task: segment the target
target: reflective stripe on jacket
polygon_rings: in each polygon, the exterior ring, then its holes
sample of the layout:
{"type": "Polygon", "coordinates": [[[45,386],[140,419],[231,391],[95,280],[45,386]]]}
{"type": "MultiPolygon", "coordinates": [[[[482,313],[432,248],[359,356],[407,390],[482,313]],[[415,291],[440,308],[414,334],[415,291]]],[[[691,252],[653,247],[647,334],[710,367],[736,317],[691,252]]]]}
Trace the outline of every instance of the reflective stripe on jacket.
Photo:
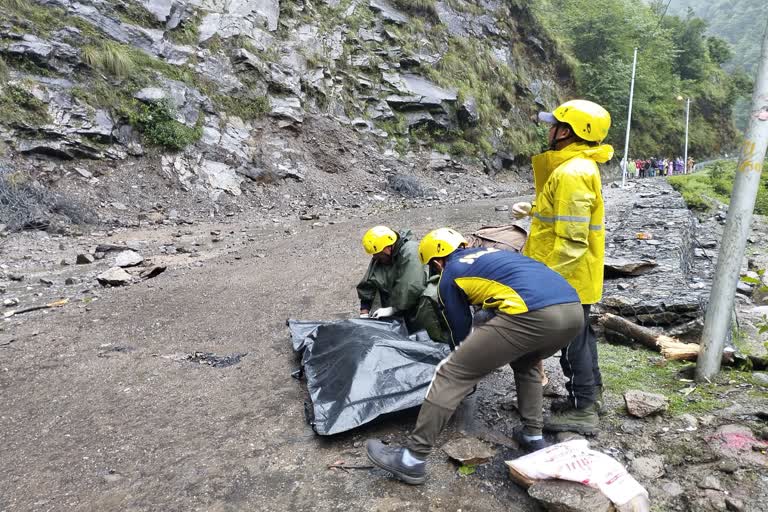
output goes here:
{"type": "Polygon", "coordinates": [[[474,249],[459,249],[449,256],[439,282],[439,299],[456,346],[469,334],[472,322],[469,305],[477,305],[511,315],[520,314],[557,304],[578,302],[579,298],[576,292],[563,278],[540,263],[516,253],[494,248],[478,248],[474,249]]]}
{"type": "Polygon", "coordinates": [[[560,274],[576,289],[583,304],[594,304],[602,298],[605,239],[604,212],[600,174],[597,164],[607,162],[613,155],[613,148],[608,145],[590,146],[584,143],[574,143],[559,151],[548,151],[532,158],[536,191],[536,197],[532,211],[533,217],[527,242],[522,253],[543,263],[560,274]]]}

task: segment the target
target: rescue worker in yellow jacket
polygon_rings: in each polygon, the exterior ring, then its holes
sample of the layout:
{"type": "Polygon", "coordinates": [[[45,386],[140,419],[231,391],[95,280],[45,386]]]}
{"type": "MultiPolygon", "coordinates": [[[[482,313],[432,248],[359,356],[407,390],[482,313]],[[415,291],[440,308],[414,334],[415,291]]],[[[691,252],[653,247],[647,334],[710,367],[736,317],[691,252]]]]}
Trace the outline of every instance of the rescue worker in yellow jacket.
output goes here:
{"type": "Polygon", "coordinates": [[[551,431],[572,431],[594,435],[599,425],[598,409],[602,406],[602,380],[599,367],[595,334],[589,322],[590,307],[602,298],[605,239],[604,208],[598,163],[606,163],[613,155],[613,147],[601,143],[607,135],[611,122],[609,113],[596,103],[583,100],[571,100],[559,106],[552,113],[539,113],[539,120],[550,124],[549,136],[550,150],[533,157],[532,162],[536,197],[534,203],[517,203],[511,208],[515,218],[532,217],[530,232],[523,254],[545,264],[565,278],[577,291],[584,310],[585,327],[562,351],[560,362],[567,380],[568,400],[554,407],[556,413],[545,420],[544,429],[551,431]]]}

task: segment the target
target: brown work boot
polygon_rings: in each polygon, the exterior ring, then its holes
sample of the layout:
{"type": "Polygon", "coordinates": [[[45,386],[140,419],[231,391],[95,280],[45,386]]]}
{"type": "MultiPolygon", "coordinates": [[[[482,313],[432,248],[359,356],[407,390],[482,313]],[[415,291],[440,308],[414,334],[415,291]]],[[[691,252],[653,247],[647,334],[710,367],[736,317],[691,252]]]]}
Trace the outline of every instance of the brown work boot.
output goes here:
{"type": "Polygon", "coordinates": [[[599,418],[596,405],[592,404],[586,408],[581,409],[569,408],[553,414],[544,420],[544,431],[555,432],[575,432],[586,435],[593,435],[597,433],[599,429],[599,418]]]}

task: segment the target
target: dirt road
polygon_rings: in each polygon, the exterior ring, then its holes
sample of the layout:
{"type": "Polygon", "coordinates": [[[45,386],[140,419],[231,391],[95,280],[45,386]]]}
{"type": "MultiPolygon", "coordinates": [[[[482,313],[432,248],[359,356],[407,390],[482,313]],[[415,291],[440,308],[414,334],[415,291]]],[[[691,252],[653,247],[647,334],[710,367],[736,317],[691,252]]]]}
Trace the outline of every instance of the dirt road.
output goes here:
{"type": "MultiPolygon", "coordinates": [[[[510,200],[496,200],[465,205],[404,211],[363,222],[358,220],[317,228],[301,227],[291,236],[264,229],[241,251],[208,261],[203,268],[171,269],[156,279],[106,293],[92,304],[73,304],[47,314],[33,313],[0,335],[8,344],[0,348],[0,509],[4,511],[43,510],[238,510],[517,511],[540,510],[525,493],[510,482],[500,461],[518,453],[508,450],[477,475],[461,478],[442,452],[433,453],[430,478],[424,487],[406,487],[379,470],[329,470],[326,466],[342,459],[351,464],[365,464],[363,440],[372,435],[397,440],[413,425],[413,414],[330,440],[316,436],[304,421],[304,391],[289,374],[297,365],[285,325],[286,318],[322,319],[352,316],[357,306],[354,285],[368,263],[358,241],[366,228],[379,222],[412,228],[420,237],[430,228],[446,225],[464,229],[508,221],[507,212],[495,212],[493,206],[510,200]],[[216,368],[178,360],[180,355],[197,351],[223,353],[248,352],[239,364],[226,368],[216,368]]],[[[512,385],[506,372],[495,376],[492,384],[507,383],[501,395],[512,385]]]]}

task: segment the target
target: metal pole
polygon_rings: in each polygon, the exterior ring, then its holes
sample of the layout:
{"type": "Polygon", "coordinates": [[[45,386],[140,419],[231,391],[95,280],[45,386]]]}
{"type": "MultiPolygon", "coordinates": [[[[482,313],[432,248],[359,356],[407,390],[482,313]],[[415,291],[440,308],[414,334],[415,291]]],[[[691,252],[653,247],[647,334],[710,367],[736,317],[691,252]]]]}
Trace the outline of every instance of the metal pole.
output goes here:
{"type": "Polygon", "coordinates": [[[624,153],[621,165],[622,169],[622,188],[626,187],[626,182],[628,162],[628,153],[630,133],[634,88],[637,60],[638,48],[634,48],[633,63],[630,90],[627,125],[626,129],[624,153]]]}
{"type": "Polygon", "coordinates": [[[749,127],[741,150],[731,199],[703,330],[695,377],[698,382],[708,381],[719,372],[724,345],[731,325],[731,314],[747,239],[764,160],[768,146],[768,26],[763,37],[761,56],[753,92],[749,127]]]}
{"type": "Polygon", "coordinates": [[[690,97],[687,98],[686,109],[685,136],[684,158],[683,162],[684,166],[683,167],[684,171],[683,174],[686,174],[688,163],[688,145],[689,121],[690,101],[690,97]]]}

